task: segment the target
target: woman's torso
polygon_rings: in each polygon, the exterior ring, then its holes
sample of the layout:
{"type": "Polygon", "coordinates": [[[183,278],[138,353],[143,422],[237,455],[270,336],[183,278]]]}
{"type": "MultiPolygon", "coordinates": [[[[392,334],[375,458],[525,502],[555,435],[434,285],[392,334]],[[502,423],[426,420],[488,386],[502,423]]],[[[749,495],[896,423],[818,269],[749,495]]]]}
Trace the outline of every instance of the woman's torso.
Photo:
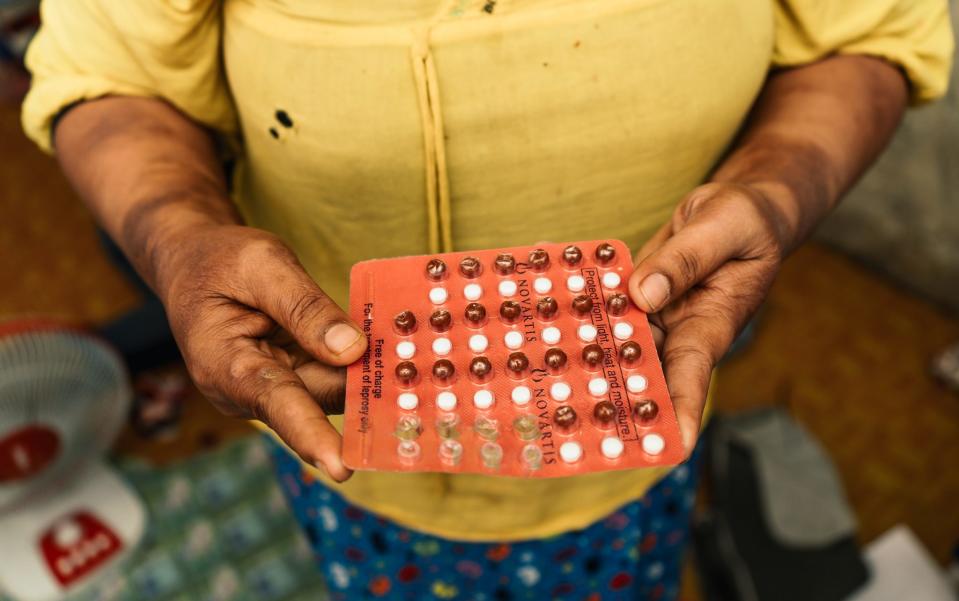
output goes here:
{"type": "MultiPolygon", "coordinates": [[[[619,238],[636,248],[670,216],[675,204],[707,175],[734,136],[764,80],[773,47],[773,18],[770,0],[382,0],[359,3],[301,0],[227,0],[224,7],[224,52],[227,74],[241,122],[245,152],[234,181],[236,201],[250,224],[276,231],[290,244],[313,277],[344,306],[347,300],[349,266],[368,258],[578,239],[619,238]]],[[[663,472],[654,470],[598,474],[570,479],[535,481],[466,476],[359,473],[340,490],[351,500],[409,526],[450,537],[473,539],[528,538],[583,526],[644,492],[663,472]]]]}

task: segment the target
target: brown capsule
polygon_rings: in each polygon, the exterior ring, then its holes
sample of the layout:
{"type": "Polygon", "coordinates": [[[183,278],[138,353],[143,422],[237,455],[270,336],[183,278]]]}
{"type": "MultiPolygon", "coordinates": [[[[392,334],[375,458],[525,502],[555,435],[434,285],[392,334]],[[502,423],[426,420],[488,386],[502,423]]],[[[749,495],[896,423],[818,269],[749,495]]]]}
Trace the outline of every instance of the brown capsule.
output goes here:
{"type": "Polygon", "coordinates": [[[446,309],[440,309],[433,312],[429,319],[431,328],[435,331],[440,332],[444,332],[450,329],[452,322],[451,314],[446,309]]]}
{"type": "Polygon", "coordinates": [[[619,353],[620,361],[623,363],[628,365],[633,364],[640,360],[642,356],[642,350],[639,344],[633,341],[627,341],[620,346],[619,353]]]}
{"type": "Polygon", "coordinates": [[[469,369],[471,374],[478,379],[485,379],[492,371],[492,365],[488,358],[481,356],[473,359],[470,363],[469,369]]]}
{"type": "Polygon", "coordinates": [[[539,248],[532,250],[529,254],[528,263],[531,269],[536,272],[540,272],[544,271],[549,267],[550,261],[548,252],[544,249],[539,248]]]}
{"type": "Polygon", "coordinates": [[[544,361],[547,367],[550,370],[554,372],[563,369],[567,363],[567,355],[560,349],[556,348],[552,348],[547,350],[544,356],[544,361]]]}
{"type": "Polygon", "coordinates": [[[441,259],[432,259],[427,263],[426,272],[428,279],[435,281],[443,280],[447,273],[447,266],[441,259]]]}
{"type": "Polygon", "coordinates": [[[414,364],[409,361],[403,361],[396,365],[395,372],[396,377],[402,384],[410,384],[417,378],[417,370],[414,364]]]}
{"type": "Polygon", "coordinates": [[[658,415],[658,406],[654,400],[644,399],[633,405],[633,415],[635,420],[642,424],[646,424],[655,420],[658,415]]]}
{"type": "Polygon", "coordinates": [[[432,368],[433,377],[438,380],[444,382],[450,380],[455,373],[455,369],[453,363],[446,359],[440,359],[435,362],[432,368]]]}
{"type": "Polygon", "coordinates": [[[540,299],[537,303],[536,309],[539,316],[544,319],[549,319],[555,316],[558,311],[558,303],[554,297],[547,296],[540,299]]]}
{"type": "Polygon", "coordinates": [[[500,307],[500,315],[507,323],[512,323],[519,319],[522,312],[521,305],[515,301],[507,300],[502,303],[500,307]]]}
{"type": "Polygon", "coordinates": [[[480,324],[486,319],[486,309],[482,304],[475,302],[471,302],[466,307],[464,313],[465,319],[470,323],[475,325],[480,324]]]}
{"type": "Polygon", "coordinates": [[[526,355],[521,352],[513,352],[508,356],[506,365],[507,365],[508,370],[516,374],[523,374],[529,366],[529,361],[526,355]]]}
{"type": "Polygon", "coordinates": [[[570,405],[564,405],[557,408],[554,413],[553,420],[554,424],[561,430],[570,430],[575,426],[578,418],[575,410],[570,405]]]}
{"type": "Polygon", "coordinates": [[[593,414],[596,421],[602,426],[608,426],[612,424],[616,417],[616,409],[612,402],[607,400],[598,402],[594,407],[593,414]]]}
{"type": "Polygon", "coordinates": [[[582,351],[582,359],[588,368],[596,368],[601,364],[604,358],[604,351],[600,345],[593,343],[584,347],[582,351]]]}
{"type": "Polygon", "coordinates": [[[572,267],[578,266],[582,260],[583,256],[582,252],[578,246],[570,245],[565,248],[562,255],[564,263],[569,266],[572,267]]]}
{"type": "Polygon", "coordinates": [[[600,265],[605,265],[613,261],[616,256],[616,250],[610,243],[602,243],[596,248],[595,255],[596,260],[600,265]]]}
{"type": "Polygon", "coordinates": [[[494,261],[494,270],[501,275],[508,275],[514,273],[516,262],[512,254],[506,253],[499,253],[494,261]]]}
{"type": "Polygon", "coordinates": [[[572,312],[576,315],[581,317],[587,315],[592,311],[593,305],[592,299],[585,295],[579,295],[574,297],[571,304],[572,312]]]}
{"type": "Polygon", "coordinates": [[[410,311],[403,311],[394,318],[394,325],[397,332],[403,335],[407,335],[415,331],[417,321],[414,314],[410,311]]]}
{"type": "Polygon", "coordinates": [[[629,304],[628,298],[623,294],[619,293],[615,293],[610,295],[607,301],[607,311],[609,315],[616,316],[622,316],[627,312],[629,304]]]}
{"type": "Polygon", "coordinates": [[[479,276],[482,270],[482,265],[478,259],[470,256],[471,257],[466,257],[461,260],[459,266],[459,270],[462,275],[467,278],[474,278],[479,276]]]}

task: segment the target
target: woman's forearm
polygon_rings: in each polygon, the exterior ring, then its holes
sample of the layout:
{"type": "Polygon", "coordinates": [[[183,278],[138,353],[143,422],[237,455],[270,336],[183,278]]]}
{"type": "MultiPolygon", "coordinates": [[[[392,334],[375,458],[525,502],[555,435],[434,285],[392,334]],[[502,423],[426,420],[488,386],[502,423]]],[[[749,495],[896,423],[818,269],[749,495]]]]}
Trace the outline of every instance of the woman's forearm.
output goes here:
{"type": "Polygon", "coordinates": [[[193,226],[238,223],[239,219],[227,195],[223,172],[208,132],[165,102],[157,99],[122,97],[110,97],[79,104],[62,117],[55,131],[55,145],[60,163],[69,180],[96,216],[100,224],[120,246],[142,276],[155,288],[159,285],[157,272],[160,256],[173,249],[170,241],[177,233],[193,226]]]}
{"type": "Polygon", "coordinates": [[[803,241],[885,147],[900,121],[907,103],[908,93],[906,80],[897,68],[880,59],[860,56],[836,56],[808,66],[778,72],[771,75],[739,139],[728,157],[714,173],[713,181],[747,185],[762,191],[780,215],[783,239],[789,251],[803,241]]]}

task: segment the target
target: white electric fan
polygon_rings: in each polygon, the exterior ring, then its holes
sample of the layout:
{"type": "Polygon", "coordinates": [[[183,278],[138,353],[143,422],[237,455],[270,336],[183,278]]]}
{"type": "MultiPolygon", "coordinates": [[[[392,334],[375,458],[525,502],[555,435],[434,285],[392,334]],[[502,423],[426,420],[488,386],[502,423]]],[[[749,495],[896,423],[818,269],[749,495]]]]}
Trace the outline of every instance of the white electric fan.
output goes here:
{"type": "Polygon", "coordinates": [[[124,422],[132,396],[125,368],[118,355],[104,342],[84,332],[48,322],[20,321],[0,323],[0,591],[19,601],[54,601],[83,588],[135,548],[144,531],[145,511],[139,498],[102,460],[124,422]]]}

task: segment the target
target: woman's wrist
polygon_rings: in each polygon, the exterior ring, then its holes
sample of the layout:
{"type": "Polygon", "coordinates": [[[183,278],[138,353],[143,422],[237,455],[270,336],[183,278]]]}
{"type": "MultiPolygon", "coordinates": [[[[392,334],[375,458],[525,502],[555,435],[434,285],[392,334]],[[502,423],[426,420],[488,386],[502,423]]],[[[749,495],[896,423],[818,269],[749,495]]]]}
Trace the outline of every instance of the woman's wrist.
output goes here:
{"type": "Polygon", "coordinates": [[[755,136],[743,142],[714,173],[710,181],[747,187],[763,198],[768,206],[770,215],[774,217],[776,231],[785,254],[795,249],[809,236],[819,222],[835,207],[841,192],[835,172],[825,151],[799,136],[795,140],[778,133],[770,139],[766,136],[755,136]]]}
{"type": "Polygon", "coordinates": [[[759,191],[780,214],[787,252],[805,240],[885,146],[901,119],[907,99],[905,82],[899,70],[882,60],[869,57],[844,55],[830,57],[806,66],[772,72],[734,148],[713,175],[713,181],[745,185],[759,191]]]}
{"type": "MultiPolygon", "coordinates": [[[[175,273],[188,266],[190,242],[210,235],[219,228],[241,225],[241,221],[233,209],[228,198],[219,199],[225,206],[223,210],[210,210],[211,199],[192,199],[187,195],[179,197],[167,197],[162,201],[152,201],[156,203],[165,203],[163,207],[147,212],[142,219],[128,221],[132,225],[123,228],[121,246],[134,263],[141,275],[162,299],[166,291],[175,273]]],[[[134,218],[139,205],[135,205],[132,213],[134,218]]]]}

